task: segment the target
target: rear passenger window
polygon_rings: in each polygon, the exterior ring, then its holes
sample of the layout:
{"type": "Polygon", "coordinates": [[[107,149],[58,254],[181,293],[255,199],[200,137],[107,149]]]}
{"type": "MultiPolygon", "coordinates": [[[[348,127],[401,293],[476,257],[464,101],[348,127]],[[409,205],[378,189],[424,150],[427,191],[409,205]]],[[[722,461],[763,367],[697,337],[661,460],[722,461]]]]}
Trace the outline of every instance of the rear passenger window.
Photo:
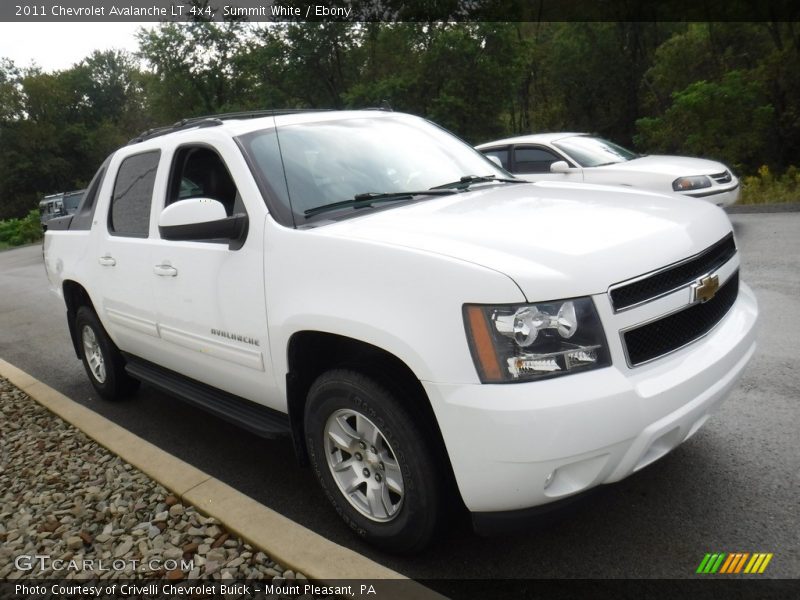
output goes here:
{"type": "Polygon", "coordinates": [[[147,237],[149,232],[150,211],[155,178],[160,156],[160,151],[152,151],[128,157],[123,160],[118,172],[113,191],[109,213],[108,227],[110,232],[116,235],[136,237],[147,237]]]}

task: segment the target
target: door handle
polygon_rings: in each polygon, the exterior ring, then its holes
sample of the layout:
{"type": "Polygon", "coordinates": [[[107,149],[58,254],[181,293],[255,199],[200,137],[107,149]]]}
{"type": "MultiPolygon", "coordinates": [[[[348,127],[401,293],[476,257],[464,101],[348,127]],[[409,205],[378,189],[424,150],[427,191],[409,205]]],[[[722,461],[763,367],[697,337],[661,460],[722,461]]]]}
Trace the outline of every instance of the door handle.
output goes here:
{"type": "Polygon", "coordinates": [[[115,266],[116,262],[114,258],[108,255],[105,255],[98,258],[98,260],[99,264],[103,266],[115,266]]]}
{"type": "Polygon", "coordinates": [[[154,265],[154,273],[159,276],[170,277],[175,277],[178,273],[177,269],[168,264],[154,265]]]}

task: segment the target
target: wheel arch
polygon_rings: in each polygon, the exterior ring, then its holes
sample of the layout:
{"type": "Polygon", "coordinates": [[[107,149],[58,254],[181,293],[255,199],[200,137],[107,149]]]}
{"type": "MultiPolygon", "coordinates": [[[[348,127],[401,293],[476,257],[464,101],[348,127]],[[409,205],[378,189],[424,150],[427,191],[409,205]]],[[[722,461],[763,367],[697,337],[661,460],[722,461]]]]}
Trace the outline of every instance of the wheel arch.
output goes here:
{"type": "Polygon", "coordinates": [[[81,353],[78,333],[75,327],[75,319],[78,309],[82,306],[89,306],[95,313],[97,312],[86,289],[80,284],[72,280],[65,280],[62,285],[62,289],[67,311],[67,320],[70,335],[77,358],[81,359],[81,353]]]}
{"type": "Polygon", "coordinates": [[[455,480],[442,435],[429,399],[420,381],[408,365],[395,355],[374,345],[353,338],[320,331],[302,331],[292,334],[287,349],[288,371],[286,378],[287,404],[297,456],[302,464],[308,464],[304,438],[303,416],[308,392],[314,380],[326,371],[336,368],[349,368],[369,376],[393,391],[400,390],[401,396],[408,399],[410,409],[413,415],[419,415],[425,432],[449,481],[455,485],[455,480]]]}

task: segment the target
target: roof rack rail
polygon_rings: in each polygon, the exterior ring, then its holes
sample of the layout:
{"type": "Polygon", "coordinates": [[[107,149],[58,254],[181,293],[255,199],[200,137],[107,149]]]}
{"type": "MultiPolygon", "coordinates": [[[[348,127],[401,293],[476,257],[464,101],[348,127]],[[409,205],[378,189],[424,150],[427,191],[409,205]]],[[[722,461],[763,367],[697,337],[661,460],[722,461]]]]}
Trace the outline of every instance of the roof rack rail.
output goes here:
{"type": "Polygon", "coordinates": [[[148,129],[129,141],[128,145],[139,143],[157,137],[178,131],[195,127],[202,128],[222,125],[224,120],[258,118],[268,116],[273,116],[311,112],[319,112],[331,109],[265,109],[260,110],[233,112],[187,118],[181,120],[171,125],[148,129]]]}
{"type": "Polygon", "coordinates": [[[387,100],[382,100],[381,104],[377,106],[366,107],[362,110],[381,111],[390,112],[394,112],[393,108],[387,100]]]}

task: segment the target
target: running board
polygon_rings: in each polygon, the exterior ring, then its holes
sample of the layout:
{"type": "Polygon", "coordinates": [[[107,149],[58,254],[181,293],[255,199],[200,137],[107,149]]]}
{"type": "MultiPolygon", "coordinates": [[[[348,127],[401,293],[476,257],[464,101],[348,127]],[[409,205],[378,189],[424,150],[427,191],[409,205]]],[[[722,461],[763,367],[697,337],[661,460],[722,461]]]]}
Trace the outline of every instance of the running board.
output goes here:
{"type": "Polygon", "coordinates": [[[288,415],[215,388],[134,356],[125,354],[126,364],[125,368],[129,375],[182,400],[264,438],[277,438],[291,435],[291,427],[288,415]]]}

